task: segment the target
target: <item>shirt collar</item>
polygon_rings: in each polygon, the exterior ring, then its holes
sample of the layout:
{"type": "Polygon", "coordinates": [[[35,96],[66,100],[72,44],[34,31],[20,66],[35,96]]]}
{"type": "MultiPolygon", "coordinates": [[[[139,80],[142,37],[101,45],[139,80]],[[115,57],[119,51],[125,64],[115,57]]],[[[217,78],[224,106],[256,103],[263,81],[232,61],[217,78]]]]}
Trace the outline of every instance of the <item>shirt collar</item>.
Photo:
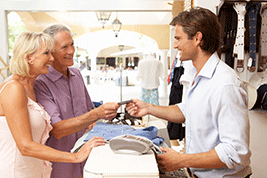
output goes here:
{"type": "MultiPolygon", "coordinates": [[[[205,64],[198,75],[199,77],[212,78],[213,75],[220,60],[218,56],[217,52],[216,52],[211,55],[211,56],[205,64]]],[[[196,75],[196,71],[197,72],[195,68],[194,67],[195,71],[194,69],[194,75],[196,75]]]]}
{"type": "MultiPolygon", "coordinates": [[[[64,77],[64,75],[51,66],[50,66],[48,70],[49,72],[50,73],[46,74],[48,78],[49,78],[54,82],[58,80],[63,77],[64,77]]],[[[75,74],[71,69],[72,68],[69,68],[67,69],[69,73],[69,77],[72,76],[76,75],[75,74]]]]}

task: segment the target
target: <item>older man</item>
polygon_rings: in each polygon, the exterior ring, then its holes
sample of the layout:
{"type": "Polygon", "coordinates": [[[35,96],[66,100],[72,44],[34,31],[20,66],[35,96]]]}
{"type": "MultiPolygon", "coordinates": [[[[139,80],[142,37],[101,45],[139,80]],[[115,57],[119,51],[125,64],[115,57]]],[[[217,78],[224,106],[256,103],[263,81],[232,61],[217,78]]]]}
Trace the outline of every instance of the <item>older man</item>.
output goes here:
{"type": "MultiPolygon", "coordinates": [[[[81,74],[78,69],[72,68],[73,62],[73,56],[75,51],[74,42],[69,29],[61,25],[52,25],[44,30],[44,32],[50,35],[55,41],[55,51],[53,52],[54,62],[49,68],[49,73],[38,77],[34,85],[34,88],[37,100],[45,109],[51,117],[51,123],[53,127],[50,138],[48,140],[46,144],[56,149],[64,151],[70,151],[79,137],[83,135],[86,128],[99,119],[110,119],[116,116],[119,105],[116,103],[107,103],[97,108],[93,109],[93,104],[88,93],[81,74]]],[[[58,163],[54,162],[52,168],[53,168],[51,178],[67,178],[80,177],[82,176],[84,163],[79,164],[67,163],[58,163]]]]}

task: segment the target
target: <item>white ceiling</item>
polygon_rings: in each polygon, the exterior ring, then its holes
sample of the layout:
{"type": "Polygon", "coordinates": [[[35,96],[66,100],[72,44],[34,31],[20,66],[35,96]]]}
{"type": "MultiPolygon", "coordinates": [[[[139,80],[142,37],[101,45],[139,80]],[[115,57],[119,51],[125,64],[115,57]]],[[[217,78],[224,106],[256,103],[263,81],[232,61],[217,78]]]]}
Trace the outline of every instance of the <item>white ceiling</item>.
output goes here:
{"type": "Polygon", "coordinates": [[[97,20],[95,12],[98,11],[111,11],[112,13],[109,21],[107,25],[111,25],[111,24],[115,19],[117,14],[119,19],[123,25],[168,25],[172,18],[172,7],[173,1],[165,0],[0,0],[0,9],[3,8],[9,12],[11,11],[38,12],[45,12],[52,17],[64,24],[77,25],[84,25],[88,27],[94,27],[103,26],[97,20]]]}
{"type": "MultiPolygon", "coordinates": [[[[170,11],[151,11],[147,12],[143,11],[124,11],[114,12],[114,10],[111,14],[110,18],[106,25],[111,25],[114,20],[115,20],[117,16],[120,21],[123,25],[168,25],[170,22],[172,18],[172,12],[170,11]]],[[[88,12],[45,12],[49,15],[59,21],[65,22],[66,23],[70,25],[81,25],[89,27],[95,27],[102,26],[100,22],[97,19],[95,12],[90,11],[88,12]]]]}
{"type": "MultiPolygon", "coordinates": [[[[172,18],[172,5],[173,1],[161,0],[7,0],[8,3],[2,4],[4,8],[9,12],[11,11],[16,12],[44,12],[48,15],[52,17],[59,22],[62,22],[62,24],[73,26],[82,26],[90,28],[101,28],[102,25],[97,19],[95,12],[100,11],[108,11],[112,12],[109,20],[105,26],[110,26],[117,16],[122,23],[122,27],[124,25],[169,25],[172,18]]],[[[37,26],[48,26],[45,24],[37,24],[40,23],[47,23],[46,19],[39,15],[37,15],[32,18],[37,26]]],[[[87,47],[89,45],[82,46],[81,42],[79,42],[79,46],[81,46],[87,49],[93,49],[93,47],[87,47]]],[[[110,41],[110,37],[106,38],[103,36],[105,43],[108,43],[108,38],[110,41]]],[[[123,32],[121,32],[119,37],[123,37],[123,32]]],[[[128,40],[129,35],[123,38],[128,40]]],[[[86,41],[92,41],[85,38],[83,39],[86,41]]],[[[115,33],[111,31],[113,37],[115,33]]],[[[98,49],[94,51],[100,51],[98,49]]],[[[94,43],[94,48],[96,45],[94,43]]],[[[1,0],[0,1],[1,6],[1,0]]]]}

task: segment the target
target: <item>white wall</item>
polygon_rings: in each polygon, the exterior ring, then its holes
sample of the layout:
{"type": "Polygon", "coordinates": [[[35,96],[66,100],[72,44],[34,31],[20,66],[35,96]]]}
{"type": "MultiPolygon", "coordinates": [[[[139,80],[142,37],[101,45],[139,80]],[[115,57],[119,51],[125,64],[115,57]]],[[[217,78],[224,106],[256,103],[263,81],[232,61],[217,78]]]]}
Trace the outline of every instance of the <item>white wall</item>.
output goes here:
{"type": "Polygon", "coordinates": [[[267,112],[265,111],[249,111],[250,122],[251,128],[250,136],[251,136],[250,148],[252,152],[251,163],[252,170],[253,172],[252,178],[262,178],[267,177],[267,132],[266,134],[267,128],[267,112]]]}
{"type": "Polygon", "coordinates": [[[218,6],[221,2],[221,0],[194,0],[194,4],[195,8],[196,6],[208,8],[209,9],[215,13],[216,13],[216,6],[218,6]]]}

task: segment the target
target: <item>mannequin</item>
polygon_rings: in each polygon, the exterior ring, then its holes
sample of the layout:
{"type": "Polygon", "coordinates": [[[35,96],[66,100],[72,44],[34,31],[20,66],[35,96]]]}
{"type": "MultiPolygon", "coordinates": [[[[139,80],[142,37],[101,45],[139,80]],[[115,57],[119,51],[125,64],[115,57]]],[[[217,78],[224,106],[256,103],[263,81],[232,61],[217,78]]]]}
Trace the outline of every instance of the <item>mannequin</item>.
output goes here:
{"type": "Polygon", "coordinates": [[[162,62],[156,59],[156,57],[155,53],[148,53],[144,55],[144,59],[140,60],[138,65],[138,69],[136,78],[137,80],[141,80],[140,84],[141,88],[141,100],[152,104],[159,105],[159,101],[158,88],[160,84],[159,79],[160,78],[165,81],[166,77],[164,71],[162,62]]]}

